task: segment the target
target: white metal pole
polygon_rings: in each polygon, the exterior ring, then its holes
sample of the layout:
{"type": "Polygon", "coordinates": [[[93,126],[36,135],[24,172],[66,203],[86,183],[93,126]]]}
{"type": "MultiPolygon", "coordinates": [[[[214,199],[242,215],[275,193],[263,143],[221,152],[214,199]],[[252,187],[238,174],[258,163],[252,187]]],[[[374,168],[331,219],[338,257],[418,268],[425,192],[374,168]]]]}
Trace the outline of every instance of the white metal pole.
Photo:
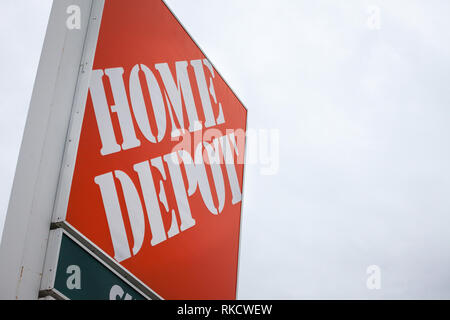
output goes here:
{"type": "Polygon", "coordinates": [[[75,95],[81,94],[77,91],[77,82],[81,66],[90,71],[92,67],[95,46],[84,47],[89,23],[100,23],[101,17],[91,16],[93,5],[103,4],[105,0],[55,0],[52,9],[32,95],[13,185],[0,248],[0,299],[37,299],[39,291],[51,220],[70,119],[75,95]],[[73,11],[67,10],[71,5],[80,10],[80,28],[68,28],[66,23],[73,11]],[[89,56],[88,62],[83,60],[89,56]]]}

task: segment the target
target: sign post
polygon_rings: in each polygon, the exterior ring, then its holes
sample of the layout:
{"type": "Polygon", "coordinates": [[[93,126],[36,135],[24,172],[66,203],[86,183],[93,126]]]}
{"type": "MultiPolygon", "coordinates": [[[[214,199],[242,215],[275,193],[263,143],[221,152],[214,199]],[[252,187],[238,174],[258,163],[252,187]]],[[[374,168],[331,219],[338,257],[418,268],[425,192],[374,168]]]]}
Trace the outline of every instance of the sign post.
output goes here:
{"type": "Polygon", "coordinates": [[[30,104],[18,160],[0,247],[0,299],[37,299],[39,290],[51,220],[69,124],[71,120],[74,98],[83,96],[81,83],[89,79],[97,40],[104,0],[58,0],[53,3],[30,104]],[[67,29],[67,8],[74,5],[78,7],[81,21],[78,29],[67,29]]]}

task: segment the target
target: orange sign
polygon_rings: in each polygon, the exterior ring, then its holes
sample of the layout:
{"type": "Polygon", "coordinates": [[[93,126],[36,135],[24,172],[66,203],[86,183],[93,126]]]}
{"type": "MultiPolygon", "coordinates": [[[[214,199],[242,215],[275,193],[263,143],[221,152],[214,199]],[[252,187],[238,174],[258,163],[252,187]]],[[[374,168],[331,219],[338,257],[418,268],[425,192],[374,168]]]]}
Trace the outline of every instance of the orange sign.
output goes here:
{"type": "Polygon", "coordinates": [[[234,299],[236,294],[245,135],[247,111],[201,51],[161,0],[114,0],[105,3],[70,193],[65,221],[102,249],[142,282],[166,299],[234,299]]]}

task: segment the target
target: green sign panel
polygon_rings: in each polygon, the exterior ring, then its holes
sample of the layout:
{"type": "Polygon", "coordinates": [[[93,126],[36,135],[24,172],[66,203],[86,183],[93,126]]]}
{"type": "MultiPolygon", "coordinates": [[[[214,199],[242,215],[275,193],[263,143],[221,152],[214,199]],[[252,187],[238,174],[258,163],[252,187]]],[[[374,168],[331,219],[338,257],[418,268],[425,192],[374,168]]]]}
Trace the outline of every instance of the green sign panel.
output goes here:
{"type": "Polygon", "coordinates": [[[144,296],[138,292],[120,277],[84,249],[63,232],[62,236],[54,284],[54,288],[71,300],[147,300],[144,296]]]}

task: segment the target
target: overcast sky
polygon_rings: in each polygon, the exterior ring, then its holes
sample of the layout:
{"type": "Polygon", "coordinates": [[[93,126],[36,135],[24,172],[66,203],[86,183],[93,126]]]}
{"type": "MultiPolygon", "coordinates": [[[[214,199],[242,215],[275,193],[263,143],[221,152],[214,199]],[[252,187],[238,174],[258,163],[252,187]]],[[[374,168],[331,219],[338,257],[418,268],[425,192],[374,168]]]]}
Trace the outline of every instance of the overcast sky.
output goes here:
{"type": "MultiPolygon", "coordinates": [[[[245,176],[238,297],[243,299],[264,298],[302,299],[309,298],[450,298],[450,19],[450,2],[446,0],[349,0],[345,1],[319,0],[167,0],[168,4],[247,107],[249,128],[279,130],[279,169],[274,175],[262,175],[262,164],[247,165],[245,176]],[[366,268],[375,264],[381,268],[381,290],[368,290],[366,268]],[[380,20],[375,19],[378,9],[380,20]]],[[[0,108],[0,230],[3,225],[32,89],[51,5],[51,0],[2,0],[0,4],[0,108]]]]}

